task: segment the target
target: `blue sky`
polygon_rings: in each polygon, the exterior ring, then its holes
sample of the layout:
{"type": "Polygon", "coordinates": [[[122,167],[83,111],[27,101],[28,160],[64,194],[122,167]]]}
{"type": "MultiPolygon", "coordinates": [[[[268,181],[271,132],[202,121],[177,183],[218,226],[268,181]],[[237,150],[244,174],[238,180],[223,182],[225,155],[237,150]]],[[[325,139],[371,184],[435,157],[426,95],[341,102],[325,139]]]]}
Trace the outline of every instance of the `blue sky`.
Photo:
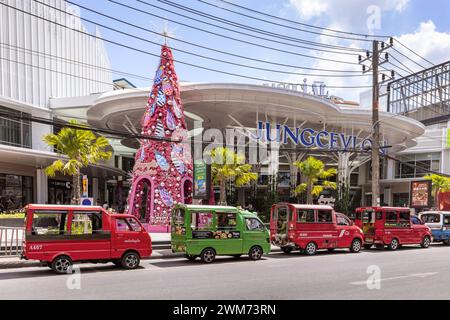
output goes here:
{"type": "MultiPolygon", "coordinates": [[[[446,15],[450,10],[450,1],[440,0],[281,0],[277,1],[231,0],[238,4],[285,18],[318,26],[365,34],[371,32],[367,26],[367,10],[370,5],[376,5],[381,14],[380,30],[373,30],[374,33],[392,35],[398,37],[406,44],[435,63],[440,63],[450,59],[450,21],[446,15]]],[[[220,63],[196,57],[178,51],[178,49],[248,65],[300,73],[317,73],[317,72],[260,63],[232,57],[175,41],[168,42],[174,49],[175,59],[207,67],[264,79],[300,83],[305,77],[310,82],[317,80],[325,81],[329,86],[351,86],[368,85],[369,78],[334,78],[290,75],[277,72],[268,72],[220,63]]],[[[169,22],[168,28],[176,38],[213,48],[267,61],[302,66],[355,71],[360,70],[359,66],[335,63],[288,54],[249,45],[226,39],[169,22]]],[[[153,6],[148,6],[135,0],[116,0],[153,14],[232,37],[302,54],[318,57],[356,62],[357,56],[316,52],[236,34],[222,29],[202,24],[180,16],[184,14],[216,24],[220,23],[190,13],[158,0],[144,0],[153,6]],[[175,11],[174,15],[166,10],[175,11]]],[[[347,47],[368,48],[370,42],[350,41],[306,33],[258,21],[209,6],[197,0],[169,0],[181,5],[239,23],[292,37],[347,47]]],[[[107,48],[113,69],[120,70],[152,78],[158,63],[158,58],[136,52],[107,43],[107,48]]],[[[76,3],[154,31],[162,31],[165,25],[164,20],[152,17],[123,7],[106,0],[72,0],[76,3]]],[[[203,70],[177,63],[177,72],[182,81],[197,82],[217,82],[262,83],[262,82],[225,75],[203,70]]],[[[104,18],[82,9],[82,17],[96,21],[157,43],[163,43],[162,37],[104,18]]],[[[161,49],[157,46],[100,28],[103,37],[158,55],[161,49]]],[[[360,89],[329,89],[330,93],[356,100],[359,96],[360,89]]],[[[248,12],[226,5],[227,8],[298,28],[303,27],[290,23],[286,23],[248,12]]],[[[128,77],[131,82],[141,87],[151,86],[149,82],[128,77]]],[[[413,70],[418,71],[420,67],[398,55],[397,57],[413,70]]],[[[220,0],[204,0],[213,4],[221,4],[220,0]]],[[[92,33],[94,29],[93,24],[84,23],[92,33]]],[[[431,66],[422,60],[417,60],[426,67],[431,66]]],[[[414,55],[408,53],[409,58],[419,59],[414,55]]],[[[227,26],[236,30],[251,32],[227,26]]],[[[259,36],[268,37],[255,33],[259,36]]]]}

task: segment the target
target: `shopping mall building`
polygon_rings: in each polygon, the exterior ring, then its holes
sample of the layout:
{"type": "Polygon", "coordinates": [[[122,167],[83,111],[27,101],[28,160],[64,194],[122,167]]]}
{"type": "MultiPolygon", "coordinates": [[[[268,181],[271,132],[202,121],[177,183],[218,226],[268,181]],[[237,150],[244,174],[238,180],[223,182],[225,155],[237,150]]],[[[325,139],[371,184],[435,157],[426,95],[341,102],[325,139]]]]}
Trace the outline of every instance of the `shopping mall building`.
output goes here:
{"type": "MultiPolygon", "coordinates": [[[[68,29],[52,25],[38,18],[15,12],[10,8],[0,6],[1,27],[0,32],[0,121],[0,211],[17,209],[29,203],[69,203],[71,187],[70,177],[59,176],[49,179],[42,170],[59,157],[42,142],[42,136],[55,130],[52,126],[4,116],[5,112],[48,119],[82,119],[94,127],[124,132],[140,132],[140,123],[148,97],[148,88],[136,88],[124,78],[113,82],[107,53],[102,42],[68,29]]],[[[192,137],[208,141],[204,135],[211,129],[223,131],[233,129],[243,134],[260,129],[280,128],[279,148],[272,154],[271,163],[261,163],[255,167],[259,172],[258,193],[262,198],[267,192],[269,176],[275,176],[280,200],[288,200],[301,177],[293,163],[310,155],[318,157],[339,171],[339,179],[349,179],[353,201],[357,206],[371,203],[371,171],[369,148],[372,130],[370,102],[363,95],[360,104],[327,95],[320,89],[311,92],[286,85],[222,83],[182,83],[181,88],[187,121],[192,137]],[[330,152],[338,145],[341,151],[348,149],[353,152],[330,152]],[[311,143],[312,133],[316,134],[316,143],[311,143]]],[[[417,110],[402,108],[400,99],[396,109],[386,106],[380,116],[384,149],[390,157],[385,159],[382,165],[382,203],[398,206],[409,205],[411,181],[421,180],[429,169],[450,174],[450,147],[447,143],[450,119],[426,116],[426,121],[417,116],[417,110]]],[[[109,162],[87,168],[84,173],[89,179],[89,196],[101,203],[107,202],[114,208],[125,208],[130,175],[134,165],[134,156],[139,144],[136,139],[114,140],[110,141],[114,149],[114,156],[109,162]]],[[[53,15],[63,24],[70,24],[73,29],[86,31],[79,20],[68,19],[62,14],[47,12],[28,2],[7,1],[7,3],[40,16],[53,15]]],[[[243,205],[248,203],[251,192],[247,187],[237,190],[239,202],[243,205]]],[[[75,11],[62,0],[56,0],[60,7],[75,11]]]]}

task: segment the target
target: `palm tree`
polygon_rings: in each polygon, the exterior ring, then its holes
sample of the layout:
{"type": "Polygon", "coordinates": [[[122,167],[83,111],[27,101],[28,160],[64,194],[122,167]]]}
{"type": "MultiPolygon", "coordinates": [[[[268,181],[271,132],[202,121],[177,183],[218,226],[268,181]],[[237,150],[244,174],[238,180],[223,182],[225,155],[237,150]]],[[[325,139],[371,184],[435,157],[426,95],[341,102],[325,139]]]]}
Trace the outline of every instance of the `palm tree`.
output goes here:
{"type": "Polygon", "coordinates": [[[59,172],[73,177],[73,195],[72,200],[73,204],[78,204],[81,198],[80,183],[81,169],[90,165],[95,164],[102,160],[108,161],[112,156],[112,152],[107,150],[111,147],[106,137],[98,137],[92,131],[87,130],[87,126],[80,124],[74,120],[69,121],[70,127],[64,127],[56,134],[48,134],[43,137],[43,141],[55,149],[55,152],[66,157],[68,159],[58,160],[44,170],[48,177],[53,177],[59,172]],[[73,126],[81,128],[79,130],[73,126]]]}
{"type": "Polygon", "coordinates": [[[441,192],[445,192],[450,191],[450,178],[435,174],[431,174],[424,177],[427,181],[428,180],[432,181],[432,190],[434,198],[435,204],[435,208],[438,209],[439,207],[439,195],[441,192]]]}
{"type": "Polygon", "coordinates": [[[235,185],[239,187],[249,184],[253,181],[257,180],[258,176],[257,174],[252,172],[252,165],[244,163],[245,157],[236,153],[232,150],[228,148],[219,147],[214,149],[210,153],[212,163],[211,167],[213,182],[220,185],[220,198],[219,203],[223,205],[227,205],[226,194],[226,184],[230,181],[234,181],[235,185]]]}
{"type": "Polygon", "coordinates": [[[336,182],[331,182],[327,180],[337,174],[337,169],[331,169],[325,170],[325,166],[323,162],[313,157],[309,157],[308,159],[302,162],[297,161],[293,164],[298,167],[301,173],[306,179],[306,183],[302,183],[296,188],[295,192],[297,195],[302,193],[307,192],[307,204],[313,204],[313,198],[319,196],[325,189],[329,189],[336,190],[337,186],[336,182]],[[323,180],[322,184],[318,184],[319,180],[323,180]]]}

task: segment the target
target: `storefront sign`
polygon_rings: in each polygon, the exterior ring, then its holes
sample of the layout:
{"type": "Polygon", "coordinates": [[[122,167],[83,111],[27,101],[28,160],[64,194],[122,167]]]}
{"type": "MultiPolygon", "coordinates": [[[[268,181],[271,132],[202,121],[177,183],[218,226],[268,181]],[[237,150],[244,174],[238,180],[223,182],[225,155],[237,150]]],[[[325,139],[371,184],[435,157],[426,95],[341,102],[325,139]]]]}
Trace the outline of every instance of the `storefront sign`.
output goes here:
{"type": "MultiPolygon", "coordinates": [[[[308,148],[313,148],[335,150],[357,150],[366,151],[371,150],[373,141],[369,138],[359,138],[355,136],[341,133],[331,132],[325,130],[319,131],[309,128],[297,128],[293,129],[285,125],[276,124],[275,126],[268,122],[265,123],[261,121],[258,122],[257,135],[252,137],[262,142],[274,142],[285,145],[290,144],[299,145],[308,148]]],[[[380,152],[386,153],[388,149],[382,147],[380,152]]]]}
{"type": "Polygon", "coordinates": [[[89,196],[88,193],[88,178],[87,176],[83,176],[82,183],[82,197],[87,198],[89,196]]]}
{"type": "Polygon", "coordinates": [[[193,198],[199,200],[209,200],[210,196],[211,182],[211,167],[206,164],[202,161],[198,161],[194,163],[194,172],[193,176],[194,180],[194,193],[193,198]]]}
{"type": "Polygon", "coordinates": [[[431,192],[432,186],[431,181],[414,181],[416,182],[411,182],[411,203],[410,207],[413,208],[427,208],[431,207],[431,192]]]}

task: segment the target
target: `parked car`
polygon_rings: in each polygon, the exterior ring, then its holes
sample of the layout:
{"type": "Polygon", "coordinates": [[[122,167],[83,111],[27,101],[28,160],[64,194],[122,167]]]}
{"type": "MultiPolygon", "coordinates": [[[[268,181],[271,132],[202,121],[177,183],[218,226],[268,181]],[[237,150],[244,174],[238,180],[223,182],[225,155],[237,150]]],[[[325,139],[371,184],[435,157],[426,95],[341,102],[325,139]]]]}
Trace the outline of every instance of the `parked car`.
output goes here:
{"type": "Polygon", "coordinates": [[[379,248],[383,248],[386,246],[391,250],[396,250],[403,245],[420,245],[424,248],[428,248],[432,239],[431,231],[429,227],[425,225],[417,216],[411,216],[411,210],[407,208],[381,207],[366,207],[362,208],[358,208],[355,213],[351,217],[354,221],[356,225],[360,227],[364,233],[364,245],[366,249],[371,249],[374,245],[379,248]]]}
{"type": "Polygon", "coordinates": [[[111,262],[126,269],[136,269],[139,265],[141,259],[150,257],[152,253],[151,238],[139,221],[132,215],[110,214],[101,207],[69,206],[30,205],[26,208],[25,225],[25,237],[22,252],[22,259],[31,260],[38,260],[45,263],[57,273],[66,273],[71,271],[73,263],[82,262],[106,263],[111,262]]]}
{"type": "Polygon", "coordinates": [[[270,224],[272,244],[281,248],[283,252],[289,253],[295,250],[300,250],[308,255],[312,255],[316,254],[318,250],[325,249],[332,251],[336,249],[350,249],[351,252],[358,253],[362,248],[364,236],[362,230],[343,214],[336,213],[331,206],[290,204],[282,203],[273,206],[271,210],[271,224],[270,224]]]}
{"type": "Polygon", "coordinates": [[[450,246],[450,212],[440,211],[431,212],[425,212],[420,215],[421,221],[427,226],[431,229],[433,240],[435,242],[443,243],[450,246]]]}
{"type": "Polygon", "coordinates": [[[218,255],[233,256],[237,258],[247,254],[251,260],[260,260],[263,255],[271,252],[270,239],[269,232],[259,218],[254,214],[234,207],[212,206],[178,205],[172,210],[172,233],[171,237],[172,249],[174,253],[180,252],[185,254],[186,258],[193,261],[199,257],[205,263],[213,263],[218,255]]]}

